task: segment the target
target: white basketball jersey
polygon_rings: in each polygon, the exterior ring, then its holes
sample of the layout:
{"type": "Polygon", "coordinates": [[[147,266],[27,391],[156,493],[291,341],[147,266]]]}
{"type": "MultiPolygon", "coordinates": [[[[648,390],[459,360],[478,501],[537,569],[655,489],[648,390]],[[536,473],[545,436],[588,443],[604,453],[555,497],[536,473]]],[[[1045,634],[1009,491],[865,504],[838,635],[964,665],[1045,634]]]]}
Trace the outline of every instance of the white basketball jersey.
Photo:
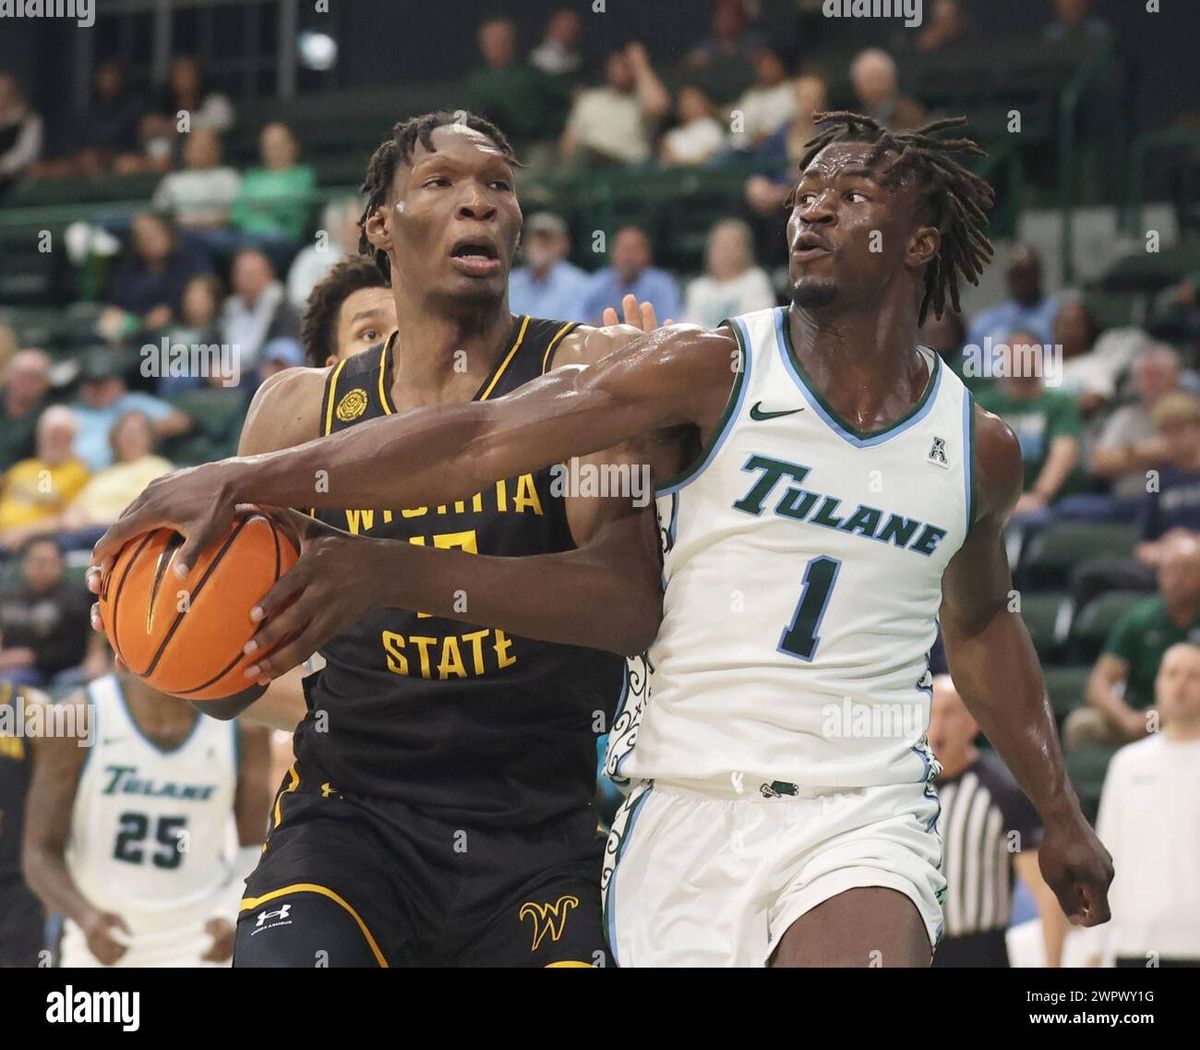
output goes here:
{"type": "Polygon", "coordinates": [[[699,464],[655,493],[664,553],[664,620],[642,668],[632,664],[627,696],[611,732],[607,772],[619,779],[653,779],[721,791],[793,794],[797,786],[848,787],[929,780],[937,773],[925,739],[929,712],[928,653],[935,640],[943,570],[967,535],[971,512],[972,399],[959,379],[927,348],[920,349],[931,374],[926,393],[910,413],[885,430],[864,436],[839,419],[806,377],[791,347],[785,308],[736,317],[731,324],[744,353],[725,416],[699,464]]]}
{"type": "Polygon", "coordinates": [[[74,805],[66,857],[70,873],[83,894],[97,907],[120,914],[131,927],[136,940],[194,925],[199,917],[208,918],[216,902],[227,896],[237,842],[234,809],[238,761],[236,724],[198,716],[191,734],[175,748],[165,752],[145,737],[130,715],[117,678],[111,674],[92,682],[87,689],[95,726],[95,743],[82,773],[74,805]]]}

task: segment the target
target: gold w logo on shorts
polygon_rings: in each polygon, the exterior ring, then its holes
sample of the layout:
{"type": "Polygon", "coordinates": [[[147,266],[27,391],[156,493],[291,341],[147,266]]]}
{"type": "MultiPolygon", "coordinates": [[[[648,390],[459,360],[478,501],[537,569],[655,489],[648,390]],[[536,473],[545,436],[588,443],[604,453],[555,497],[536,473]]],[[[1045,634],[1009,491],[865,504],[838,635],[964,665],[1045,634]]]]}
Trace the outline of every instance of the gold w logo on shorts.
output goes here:
{"type": "Polygon", "coordinates": [[[557,941],[561,936],[569,910],[579,906],[579,899],[572,895],[564,895],[552,904],[546,903],[526,902],[519,908],[519,919],[531,918],[534,926],[531,951],[536,951],[546,934],[550,933],[552,941],[557,941]]]}

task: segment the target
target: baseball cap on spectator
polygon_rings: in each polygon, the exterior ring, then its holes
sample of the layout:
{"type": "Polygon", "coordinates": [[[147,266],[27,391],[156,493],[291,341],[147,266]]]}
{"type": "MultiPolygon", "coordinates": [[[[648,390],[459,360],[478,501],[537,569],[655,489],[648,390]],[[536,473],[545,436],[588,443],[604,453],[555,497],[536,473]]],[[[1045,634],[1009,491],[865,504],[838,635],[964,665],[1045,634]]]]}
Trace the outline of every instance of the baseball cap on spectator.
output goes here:
{"type": "Polygon", "coordinates": [[[260,361],[264,364],[274,362],[290,367],[305,365],[304,353],[298,342],[289,338],[280,337],[270,340],[264,347],[260,355],[260,361]]]}

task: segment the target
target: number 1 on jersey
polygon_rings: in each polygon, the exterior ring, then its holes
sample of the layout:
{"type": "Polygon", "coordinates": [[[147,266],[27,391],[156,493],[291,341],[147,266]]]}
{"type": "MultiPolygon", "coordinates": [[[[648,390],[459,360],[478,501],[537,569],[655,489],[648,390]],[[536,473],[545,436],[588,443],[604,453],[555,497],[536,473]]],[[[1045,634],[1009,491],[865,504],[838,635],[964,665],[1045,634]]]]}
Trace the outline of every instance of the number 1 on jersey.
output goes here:
{"type": "Polygon", "coordinates": [[[810,560],[806,566],[802,592],[791,623],[781,636],[779,650],[806,661],[812,660],[820,640],[818,631],[829,601],[833,586],[840,569],[841,560],[828,556],[818,556],[810,560]]]}

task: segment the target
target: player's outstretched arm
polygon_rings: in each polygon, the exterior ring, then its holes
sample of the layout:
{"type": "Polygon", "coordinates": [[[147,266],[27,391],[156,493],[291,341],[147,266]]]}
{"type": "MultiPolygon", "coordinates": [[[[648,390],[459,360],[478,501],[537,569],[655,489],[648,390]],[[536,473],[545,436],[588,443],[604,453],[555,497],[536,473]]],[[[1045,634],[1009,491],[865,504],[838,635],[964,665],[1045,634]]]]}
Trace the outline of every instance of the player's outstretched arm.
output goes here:
{"type": "Polygon", "coordinates": [[[999,418],[976,408],[975,490],[979,506],[971,533],[944,573],[941,621],[951,674],[969,709],[1040,813],[1046,829],[1039,853],[1041,871],[1070,920],[1089,927],[1109,920],[1108,889],[1113,873],[1111,859],[1086,820],[1067,776],[1036,653],[1014,597],[1002,530],[1022,490],[1020,449],[1010,429],[999,418]]]}
{"type": "Polygon", "coordinates": [[[560,368],[495,401],[430,406],[374,420],[295,448],[191,468],[151,483],[97,544],[93,560],[105,566],[128,539],[153,527],[170,526],[188,537],[175,563],[184,567],[227,526],[239,501],[275,506],[358,507],[388,509],[445,503],[470,496],[497,480],[540,469],[571,456],[593,453],[666,426],[695,423],[706,437],[724,409],[738,361],[736,344],[729,333],[670,328],[648,334],[589,367],[560,368]]]}

